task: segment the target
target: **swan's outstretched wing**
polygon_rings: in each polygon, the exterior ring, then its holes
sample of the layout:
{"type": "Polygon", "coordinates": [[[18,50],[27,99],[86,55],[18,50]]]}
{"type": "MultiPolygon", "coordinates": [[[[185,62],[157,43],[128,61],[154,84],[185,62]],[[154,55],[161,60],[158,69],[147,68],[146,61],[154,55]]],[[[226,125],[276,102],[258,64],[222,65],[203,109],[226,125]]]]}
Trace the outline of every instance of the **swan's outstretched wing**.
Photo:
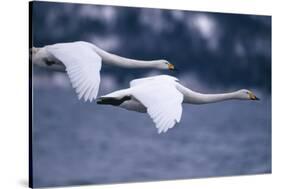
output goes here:
{"type": "Polygon", "coordinates": [[[146,84],[132,88],[132,95],[139,101],[147,108],[147,112],[153,120],[158,130],[158,133],[165,132],[170,128],[174,127],[176,123],[180,121],[182,113],[182,107],[183,95],[175,87],[173,83],[168,83],[170,82],[165,83],[157,82],[151,82],[154,84],[146,84]]]}
{"type": "Polygon", "coordinates": [[[70,79],[72,85],[75,89],[79,99],[83,97],[85,101],[89,100],[91,101],[96,98],[99,88],[100,80],[101,58],[91,47],[88,43],[77,42],[75,43],[64,43],[52,45],[46,47],[47,51],[52,54],[52,55],[63,63],[66,67],[66,71],[70,79]]]}
{"type": "Polygon", "coordinates": [[[152,82],[152,81],[154,82],[158,80],[162,82],[166,81],[164,80],[171,81],[177,81],[179,80],[175,77],[166,75],[159,75],[157,76],[153,76],[144,78],[136,79],[135,79],[130,82],[130,87],[133,87],[137,85],[143,84],[148,82],[152,82]]]}

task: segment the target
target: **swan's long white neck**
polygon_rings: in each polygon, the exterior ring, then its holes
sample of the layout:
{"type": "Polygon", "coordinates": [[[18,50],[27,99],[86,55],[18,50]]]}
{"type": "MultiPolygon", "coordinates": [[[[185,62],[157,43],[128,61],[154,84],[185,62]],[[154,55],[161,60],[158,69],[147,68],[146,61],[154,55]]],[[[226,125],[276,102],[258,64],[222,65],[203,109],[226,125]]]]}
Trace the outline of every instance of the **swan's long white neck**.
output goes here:
{"type": "Polygon", "coordinates": [[[197,104],[202,104],[218,102],[223,101],[237,99],[239,99],[238,95],[237,97],[237,92],[233,92],[216,94],[204,94],[197,92],[191,90],[185,87],[178,83],[177,82],[176,86],[179,91],[184,95],[184,103],[197,104]]]}
{"type": "Polygon", "coordinates": [[[160,62],[164,60],[150,60],[152,61],[137,60],[123,57],[107,52],[100,48],[92,44],[93,49],[100,55],[104,63],[115,65],[117,65],[121,67],[132,68],[155,68],[164,69],[160,66],[160,62]]]}

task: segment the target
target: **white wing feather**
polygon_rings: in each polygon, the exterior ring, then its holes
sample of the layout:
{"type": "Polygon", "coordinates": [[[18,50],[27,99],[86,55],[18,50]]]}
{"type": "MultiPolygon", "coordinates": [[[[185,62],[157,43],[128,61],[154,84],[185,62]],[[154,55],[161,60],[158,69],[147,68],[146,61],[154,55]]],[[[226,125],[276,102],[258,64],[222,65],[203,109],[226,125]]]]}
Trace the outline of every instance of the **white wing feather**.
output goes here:
{"type": "Polygon", "coordinates": [[[64,43],[52,45],[46,47],[47,51],[52,54],[52,55],[63,63],[66,67],[66,71],[70,79],[72,85],[75,89],[79,99],[83,97],[85,101],[91,101],[96,98],[98,93],[100,81],[101,57],[91,48],[90,44],[83,42],[77,42],[73,43],[64,43]]]}
{"type": "Polygon", "coordinates": [[[132,89],[132,95],[139,101],[147,108],[147,112],[150,116],[155,124],[157,129],[158,129],[158,133],[165,132],[169,129],[175,126],[175,124],[179,122],[181,118],[182,113],[182,109],[183,95],[176,88],[173,82],[168,82],[163,81],[161,82],[153,82],[143,83],[143,85],[139,85],[132,89]]]}
{"type": "Polygon", "coordinates": [[[166,75],[159,75],[157,76],[153,76],[144,78],[136,79],[132,80],[130,83],[130,87],[133,87],[137,85],[143,84],[149,82],[162,81],[160,82],[171,81],[177,81],[179,80],[175,77],[166,75]]]}

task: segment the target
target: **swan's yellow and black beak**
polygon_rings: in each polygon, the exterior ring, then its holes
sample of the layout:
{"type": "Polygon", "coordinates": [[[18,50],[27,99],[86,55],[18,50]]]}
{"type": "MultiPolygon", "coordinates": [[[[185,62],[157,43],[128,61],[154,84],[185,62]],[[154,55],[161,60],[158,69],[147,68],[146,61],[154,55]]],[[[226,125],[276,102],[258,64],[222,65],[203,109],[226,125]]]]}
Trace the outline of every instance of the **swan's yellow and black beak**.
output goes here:
{"type": "Polygon", "coordinates": [[[171,70],[175,70],[175,66],[173,64],[169,63],[168,64],[168,69],[171,70]]]}
{"type": "Polygon", "coordinates": [[[255,96],[251,91],[249,94],[249,98],[252,100],[261,100],[259,98],[255,96]]]}

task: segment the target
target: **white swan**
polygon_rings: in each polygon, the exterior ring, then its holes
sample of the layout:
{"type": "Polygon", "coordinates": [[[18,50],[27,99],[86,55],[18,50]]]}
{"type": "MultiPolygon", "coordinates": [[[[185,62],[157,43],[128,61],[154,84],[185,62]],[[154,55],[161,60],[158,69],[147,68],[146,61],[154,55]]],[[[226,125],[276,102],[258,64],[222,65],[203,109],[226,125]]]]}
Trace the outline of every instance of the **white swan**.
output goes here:
{"type": "Polygon", "coordinates": [[[97,104],[107,104],[121,107],[130,110],[144,113],[147,112],[150,116],[158,129],[158,133],[165,132],[169,129],[175,126],[176,123],[180,122],[182,111],[182,103],[201,104],[210,103],[233,99],[244,100],[259,100],[251,91],[244,89],[229,93],[215,94],[202,94],[191,90],[178,83],[178,79],[177,78],[165,75],[161,75],[159,76],[150,77],[132,80],[130,83],[130,88],[116,91],[101,97],[97,99],[97,104]]]}
{"type": "Polygon", "coordinates": [[[129,68],[149,68],[166,69],[173,70],[174,66],[166,60],[155,60],[149,61],[137,60],[121,57],[107,52],[88,42],[78,41],[79,42],[61,43],[45,46],[41,48],[37,48],[33,47],[31,52],[32,63],[39,66],[43,67],[47,67],[57,71],[66,71],[70,79],[72,85],[76,90],[76,92],[80,100],[83,96],[85,101],[89,100],[91,101],[96,98],[98,92],[100,81],[100,75],[101,63],[102,61],[109,64],[129,68]]]}

